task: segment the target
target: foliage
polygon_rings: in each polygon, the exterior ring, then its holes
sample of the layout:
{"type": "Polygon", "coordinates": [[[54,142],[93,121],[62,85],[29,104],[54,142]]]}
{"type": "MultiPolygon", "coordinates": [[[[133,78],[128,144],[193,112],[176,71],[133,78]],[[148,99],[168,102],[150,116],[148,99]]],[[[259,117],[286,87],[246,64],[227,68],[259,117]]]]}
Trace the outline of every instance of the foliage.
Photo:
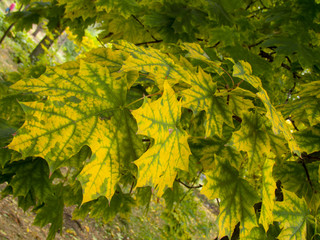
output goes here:
{"type": "Polygon", "coordinates": [[[221,212],[218,217],[219,237],[247,239],[311,239],[319,233],[320,182],[319,113],[320,90],[319,75],[319,19],[320,6],[317,2],[300,0],[288,1],[215,1],[211,0],[191,1],[107,1],[61,0],[58,5],[65,7],[64,17],[73,22],[80,17],[84,21],[93,16],[103,30],[100,36],[104,42],[112,41],[100,48],[94,49],[80,56],[77,60],[49,68],[39,77],[25,78],[15,83],[1,83],[1,112],[8,113],[1,116],[1,161],[0,180],[9,183],[4,193],[19,196],[19,204],[27,209],[33,205],[38,214],[35,222],[41,226],[51,223],[49,239],[61,228],[61,212],[64,205],[79,205],[73,216],[81,218],[87,215],[109,222],[118,214],[127,215],[135,204],[148,205],[152,195],[166,199],[168,211],[163,215],[168,223],[167,237],[190,238],[184,224],[184,209],[177,209],[184,196],[177,186],[182,185],[187,189],[202,188],[202,193],[211,199],[219,199],[221,212]],[[42,186],[31,183],[41,177],[42,186]],[[19,99],[20,109],[13,99],[19,99]],[[21,186],[22,178],[29,180],[21,186]],[[53,209],[54,204],[59,207],[59,212],[53,209]],[[205,185],[200,184],[200,179],[204,179],[205,185]]]}

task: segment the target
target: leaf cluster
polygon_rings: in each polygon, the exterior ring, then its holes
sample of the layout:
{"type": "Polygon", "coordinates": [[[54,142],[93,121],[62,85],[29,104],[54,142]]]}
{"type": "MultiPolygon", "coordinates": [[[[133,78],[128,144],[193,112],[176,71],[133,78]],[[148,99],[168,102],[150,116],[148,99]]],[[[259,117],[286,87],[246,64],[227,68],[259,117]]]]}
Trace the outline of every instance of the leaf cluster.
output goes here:
{"type": "MultiPolygon", "coordinates": [[[[210,199],[219,199],[221,209],[217,220],[219,227],[219,238],[262,239],[311,239],[319,234],[320,159],[319,134],[320,129],[319,106],[320,93],[318,51],[319,3],[312,1],[173,1],[107,1],[80,1],[59,1],[60,6],[65,6],[67,17],[74,20],[82,16],[83,21],[98,11],[105,37],[104,41],[115,40],[100,48],[91,50],[72,62],[49,68],[40,77],[23,79],[15,83],[2,84],[1,109],[1,148],[1,181],[10,183],[4,193],[18,196],[24,209],[34,206],[38,214],[35,222],[42,226],[52,222],[49,239],[61,228],[61,214],[64,205],[79,205],[73,216],[82,218],[88,215],[108,221],[120,214],[127,215],[134,204],[148,205],[153,196],[166,198],[168,210],[166,217],[177,227],[182,220],[180,210],[176,208],[188,192],[198,187],[210,199]],[[52,213],[54,203],[60,210],[52,213]],[[87,6],[88,12],[82,13],[83,6],[87,6]],[[12,98],[18,98],[20,105],[12,98]]],[[[177,233],[181,238],[185,230],[182,226],[177,233]]]]}

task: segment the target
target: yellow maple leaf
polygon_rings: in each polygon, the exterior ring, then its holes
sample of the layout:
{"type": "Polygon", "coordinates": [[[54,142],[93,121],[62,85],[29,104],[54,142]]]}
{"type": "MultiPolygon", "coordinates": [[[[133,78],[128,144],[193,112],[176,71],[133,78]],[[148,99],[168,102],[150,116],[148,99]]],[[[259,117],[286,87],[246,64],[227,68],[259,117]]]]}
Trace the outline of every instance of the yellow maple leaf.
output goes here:
{"type": "Polygon", "coordinates": [[[141,156],[135,163],[138,167],[138,174],[137,187],[152,185],[158,190],[157,195],[161,196],[167,187],[172,187],[174,181],[177,173],[177,169],[179,169],[187,171],[189,162],[188,158],[191,153],[187,142],[188,134],[184,131],[179,129],[177,125],[179,121],[181,113],[181,102],[177,101],[175,93],[168,83],[169,82],[164,82],[164,92],[161,98],[153,102],[146,99],[142,107],[132,112],[138,123],[138,134],[142,134],[154,138],[154,145],[141,156]]]}

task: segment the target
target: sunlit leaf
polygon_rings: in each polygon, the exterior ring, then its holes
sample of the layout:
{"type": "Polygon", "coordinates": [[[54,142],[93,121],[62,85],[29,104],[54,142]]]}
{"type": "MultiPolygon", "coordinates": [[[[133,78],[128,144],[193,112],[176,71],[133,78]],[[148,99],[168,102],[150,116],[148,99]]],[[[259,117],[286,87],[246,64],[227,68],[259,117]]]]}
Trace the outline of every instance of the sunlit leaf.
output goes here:
{"type": "Polygon", "coordinates": [[[135,163],[138,167],[138,172],[137,187],[141,187],[149,185],[154,186],[158,191],[158,196],[161,196],[164,192],[166,188],[171,187],[175,179],[177,173],[177,169],[188,171],[190,150],[187,142],[188,136],[186,132],[177,127],[181,114],[181,102],[178,102],[175,94],[167,82],[165,82],[163,94],[161,98],[153,102],[146,99],[142,107],[131,112],[136,119],[138,124],[138,134],[142,134],[155,139],[154,145],[138,159],[135,163]]]}
{"type": "Polygon", "coordinates": [[[132,55],[127,59],[122,67],[122,71],[136,70],[141,71],[148,72],[152,74],[159,88],[163,88],[163,83],[166,79],[172,85],[180,81],[184,81],[188,83],[190,78],[190,73],[174,62],[173,60],[163,53],[156,49],[139,47],[131,43],[124,41],[118,41],[112,44],[117,48],[132,55]]]}
{"type": "Polygon", "coordinates": [[[115,186],[120,177],[120,169],[121,161],[134,161],[143,150],[140,142],[135,134],[135,124],[128,110],[121,110],[125,103],[127,87],[126,77],[111,78],[108,69],[98,65],[81,61],[79,75],[72,77],[65,71],[58,68],[52,68],[38,79],[22,80],[12,87],[18,90],[27,90],[46,97],[44,102],[22,103],[28,118],[9,147],[22,153],[23,157],[30,156],[41,156],[47,160],[52,171],[60,166],[71,156],[77,153],[84,145],[88,145],[92,151],[92,157],[80,174],[79,178],[83,185],[84,191],[84,202],[89,201],[101,195],[111,198],[115,190],[115,186]]]}
{"type": "Polygon", "coordinates": [[[261,210],[260,221],[259,221],[263,226],[266,232],[268,229],[270,224],[273,224],[273,212],[275,201],[275,195],[276,183],[273,178],[272,173],[273,169],[274,161],[268,158],[265,162],[263,166],[262,173],[262,205],[261,210]]]}

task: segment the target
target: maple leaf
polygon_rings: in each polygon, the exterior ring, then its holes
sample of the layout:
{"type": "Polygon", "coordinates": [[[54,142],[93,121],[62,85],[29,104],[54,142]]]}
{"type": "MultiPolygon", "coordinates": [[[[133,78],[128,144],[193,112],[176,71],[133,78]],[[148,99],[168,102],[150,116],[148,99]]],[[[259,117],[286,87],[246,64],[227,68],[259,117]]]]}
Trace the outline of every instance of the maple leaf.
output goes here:
{"type": "Polygon", "coordinates": [[[115,190],[115,186],[120,178],[120,168],[121,162],[132,161],[138,157],[143,151],[141,144],[135,133],[135,126],[134,121],[128,110],[124,109],[127,89],[127,82],[125,76],[113,78],[106,67],[102,67],[96,64],[80,61],[79,75],[71,76],[64,70],[57,68],[52,68],[38,79],[22,80],[13,85],[13,89],[26,90],[46,97],[46,101],[40,102],[23,103],[22,105],[26,113],[26,121],[9,147],[22,153],[23,157],[30,156],[40,156],[47,160],[52,171],[58,167],[71,156],[77,153],[84,145],[88,145],[92,151],[92,156],[78,177],[83,186],[84,202],[89,201],[101,195],[111,198],[115,190]]]}
{"type": "Polygon", "coordinates": [[[23,197],[27,196],[28,192],[32,191],[39,200],[42,203],[46,197],[51,194],[51,187],[49,177],[49,170],[46,161],[40,158],[36,158],[36,159],[20,161],[10,166],[10,171],[15,171],[16,173],[9,185],[13,188],[13,196],[23,196],[23,197]]]}
{"type": "Polygon", "coordinates": [[[181,111],[181,102],[177,101],[175,93],[170,86],[168,82],[164,82],[164,91],[161,98],[151,103],[146,97],[143,105],[138,109],[131,112],[137,121],[138,127],[138,134],[142,134],[152,138],[154,138],[154,145],[143,154],[138,160],[134,162],[138,167],[138,172],[137,187],[142,187],[147,185],[151,185],[158,189],[158,196],[162,196],[166,187],[172,187],[174,181],[177,173],[177,169],[179,169],[187,171],[189,162],[188,158],[191,153],[187,142],[188,134],[184,131],[179,129],[177,125],[180,119],[181,111]]]}
{"type": "MultiPolygon", "coordinates": [[[[293,162],[285,162],[277,168],[275,168],[273,174],[275,178],[280,180],[282,185],[285,189],[295,193],[299,197],[304,197],[307,202],[309,206],[312,205],[313,200],[320,190],[319,175],[318,171],[319,169],[319,162],[307,163],[304,167],[301,163],[293,162]],[[306,170],[308,173],[308,179],[306,176],[306,170]]],[[[312,208],[316,206],[314,205],[312,208]]]]}
{"type": "Polygon", "coordinates": [[[243,114],[243,120],[241,124],[241,128],[237,131],[233,133],[232,137],[228,144],[230,146],[232,146],[239,150],[246,151],[248,154],[248,167],[249,171],[253,171],[256,167],[263,164],[264,155],[268,154],[270,151],[270,145],[268,133],[266,125],[264,120],[259,114],[255,113],[249,113],[251,112],[243,114]]]}
{"type": "Polygon", "coordinates": [[[306,152],[308,154],[315,152],[320,151],[320,126],[318,125],[311,127],[295,133],[294,135],[302,151],[306,152]]]}
{"type": "Polygon", "coordinates": [[[215,61],[211,60],[207,53],[203,50],[199,44],[195,43],[183,43],[182,48],[183,49],[188,51],[188,55],[187,53],[186,57],[197,59],[202,61],[209,65],[209,67],[205,69],[208,70],[213,70],[213,72],[219,74],[217,75],[222,75],[224,72],[223,68],[219,65],[221,65],[221,62],[219,61],[215,61]]]}
{"type": "Polygon", "coordinates": [[[60,230],[61,232],[63,225],[63,213],[64,207],[63,192],[63,188],[62,184],[59,184],[55,186],[55,194],[51,194],[47,196],[46,200],[43,206],[37,210],[37,214],[34,221],[34,224],[38,226],[43,227],[48,224],[51,223],[51,224],[47,238],[49,240],[54,239],[55,237],[56,232],[60,230]]]}
{"type": "Polygon", "coordinates": [[[248,235],[253,227],[257,226],[255,213],[253,205],[260,200],[259,199],[253,187],[244,179],[239,176],[239,172],[233,167],[226,160],[221,157],[216,156],[216,165],[215,169],[205,174],[208,181],[201,191],[204,194],[210,199],[219,198],[221,199],[220,206],[220,213],[218,218],[219,224],[219,238],[226,235],[230,238],[236,224],[240,221],[240,239],[248,235]]]}
{"type": "Polygon", "coordinates": [[[182,92],[183,96],[182,102],[184,107],[191,109],[195,114],[199,111],[204,110],[206,111],[206,120],[205,124],[206,132],[206,137],[215,135],[222,136],[222,128],[224,123],[230,126],[233,126],[232,113],[227,104],[226,98],[222,96],[215,96],[216,88],[216,83],[213,82],[211,76],[207,74],[199,67],[199,72],[196,77],[191,78],[191,83],[192,87],[191,88],[182,92]]]}
{"type": "Polygon", "coordinates": [[[250,234],[246,237],[246,240],[267,240],[269,239],[266,234],[263,228],[264,227],[258,226],[260,227],[255,227],[251,230],[250,234]]]}
{"type": "Polygon", "coordinates": [[[189,139],[189,145],[191,149],[192,156],[197,158],[201,163],[205,171],[209,170],[214,168],[214,160],[216,155],[223,157],[228,160],[231,166],[239,170],[241,165],[244,160],[239,151],[230,146],[226,146],[227,142],[228,142],[229,138],[220,138],[214,135],[214,137],[203,139],[193,138],[189,139]]]}
{"type": "Polygon", "coordinates": [[[307,224],[307,219],[309,212],[307,205],[304,199],[298,198],[295,193],[290,192],[286,190],[283,190],[284,197],[284,201],[280,202],[276,202],[273,213],[274,215],[275,221],[279,221],[281,226],[283,227],[281,232],[278,238],[281,239],[294,239],[299,240],[306,239],[307,224]]]}
{"type": "Polygon", "coordinates": [[[267,158],[263,166],[262,171],[262,201],[261,214],[259,220],[259,221],[263,226],[266,232],[268,229],[270,224],[273,224],[273,212],[275,201],[275,197],[276,183],[273,178],[272,174],[273,170],[274,161],[269,158],[267,158]]]}
{"type": "Polygon", "coordinates": [[[159,88],[162,88],[164,81],[168,81],[172,85],[180,81],[184,81],[188,83],[191,77],[190,75],[191,73],[187,71],[181,66],[177,64],[169,57],[163,53],[156,49],[139,47],[131,43],[124,41],[118,41],[112,44],[118,49],[131,54],[131,55],[124,63],[122,67],[122,71],[136,70],[151,73],[159,88]]]}
{"type": "Polygon", "coordinates": [[[99,65],[108,67],[108,70],[111,72],[119,71],[121,68],[123,63],[129,56],[129,54],[125,52],[117,50],[114,50],[110,48],[97,48],[85,53],[85,57],[84,59],[86,62],[99,64],[99,65]]]}
{"type": "Polygon", "coordinates": [[[258,90],[257,96],[260,98],[264,105],[267,110],[266,116],[270,121],[272,123],[273,131],[276,135],[282,133],[287,141],[290,149],[293,152],[300,156],[301,156],[300,149],[283,117],[275,108],[272,104],[269,98],[267,93],[263,87],[260,79],[252,74],[252,70],[250,64],[244,61],[240,61],[234,65],[233,70],[233,76],[237,77],[246,81],[258,90]]]}

